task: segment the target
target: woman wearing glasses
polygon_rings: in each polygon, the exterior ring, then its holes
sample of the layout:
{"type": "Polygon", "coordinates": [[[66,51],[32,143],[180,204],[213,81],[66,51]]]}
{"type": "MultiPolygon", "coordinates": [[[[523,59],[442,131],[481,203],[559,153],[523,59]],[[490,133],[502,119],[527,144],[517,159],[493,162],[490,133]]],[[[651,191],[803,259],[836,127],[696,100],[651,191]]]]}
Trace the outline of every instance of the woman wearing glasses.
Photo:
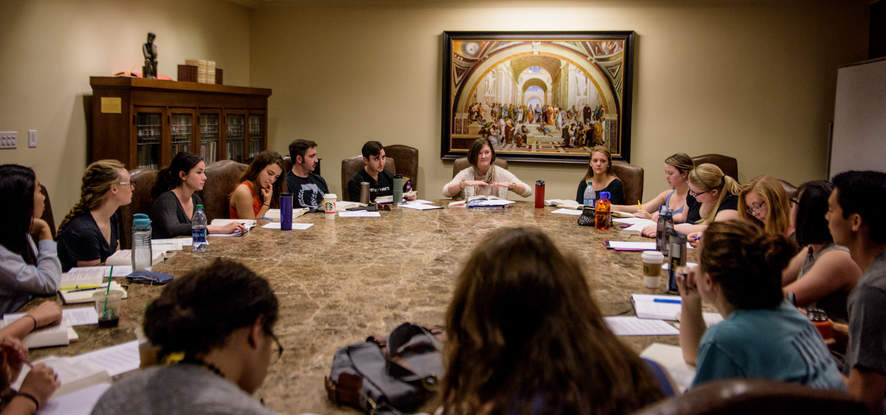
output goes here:
{"type": "Polygon", "coordinates": [[[58,243],[58,254],[64,273],[73,267],[94,266],[102,263],[117,250],[120,232],[117,211],[120,206],[130,205],[132,197],[132,187],[129,173],[118,160],[99,160],[88,166],[82,179],[80,200],[75,204],[59,226],[58,243]]]}
{"type": "Polygon", "coordinates": [[[709,224],[738,218],[738,204],[741,187],[733,178],[724,174],[720,168],[713,164],[704,163],[695,167],[689,174],[689,195],[693,197],[696,203],[692,203],[688,212],[686,222],[675,226],[675,229],[688,235],[689,242],[696,242],[709,224]]]}
{"type": "Polygon", "coordinates": [[[236,414],[272,414],[252,394],[262,384],[272,360],[278,359],[283,350],[272,331],[278,317],[278,301],[268,282],[245,266],[236,262],[219,259],[204,268],[195,269],[182,277],[176,278],[164,288],[159,298],[153,301],[146,310],[143,327],[145,335],[158,350],[158,361],[164,361],[172,353],[183,353],[184,359],[174,364],[152,367],[118,381],[101,397],[93,410],[92,415],[118,414],[137,415],[159,414],[168,415],[201,413],[236,414]]]}
{"type": "Polygon", "coordinates": [[[847,308],[847,298],[849,293],[856,285],[861,275],[861,270],[851,257],[847,248],[834,244],[825,215],[828,209],[828,198],[833,190],[833,185],[826,181],[814,181],[805,183],[799,187],[794,198],[790,199],[791,211],[790,215],[795,231],[795,239],[801,249],[784,270],[782,274],[783,291],[798,306],[815,306],[825,311],[830,319],[844,324],[848,321],[847,308]]]}
{"type": "Polygon", "coordinates": [[[760,224],[767,233],[789,236],[792,231],[789,215],[789,199],[780,181],[772,177],[763,175],[755,178],[742,189],[738,202],[739,218],[760,224]]]}

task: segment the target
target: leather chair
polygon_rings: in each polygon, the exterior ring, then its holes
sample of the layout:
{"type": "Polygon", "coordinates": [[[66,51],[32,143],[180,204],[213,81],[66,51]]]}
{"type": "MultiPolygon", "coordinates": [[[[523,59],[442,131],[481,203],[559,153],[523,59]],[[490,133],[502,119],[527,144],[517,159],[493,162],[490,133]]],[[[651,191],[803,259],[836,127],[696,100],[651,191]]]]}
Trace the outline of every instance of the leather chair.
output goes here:
{"type": "Polygon", "coordinates": [[[724,173],[737,181],[739,180],[738,173],[737,160],[734,158],[729,156],[718,154],[706,154],[693,157],[691,157],[696,166],[703,163],[709,163],[717,165],[724,173]]]}
{"type": "Polygon", "coordinates": [[[866,405],[843,392],[815,389],[800,385],[760,379],[732,379],[707,383],[689,390],[683,395],[668,399],[634,413],[636,415],[745,415],[751,413],[791,413],[807,415],[840,415],[867,414],[866,405]]]}
{"type": "MultiPolygon", "coordinates": [[[[283,156],[283,171],[280,180],[282,180],[281,187],[281,193],[289,192],[287,183],[286,181],[287,173],[292,170],[293,163],[290,156],[283,156]]],[[[317,164],[315,167],[314,172],[315,174],[320,175],[320,164],[321,159],[318,159],[317,164]]]]}
{"type": "Polygon", "coordinates": [[[131,204],[130,205],[122,206],[119,211],[120,223],[120,239],[121,249],[130,249],[132,244],[131,237],[131,232],[133,217],[134,213],[144,213],[150,216],[153,200],[151,192],[156,182],[158,171],[150,168],[140,168],[130,171],[130,182],[134,185],[131,204]]]}
{"type": "MultiPolygon", "coordinates": [[[[341,195],[338,195],[339,200],[351,201],[348,193],[348,182],[352,176],[364,167],[362,154],[348,158],[342,159],[341,172],[341,195]]],[[[392,158],[388,158],[386,161],[384,170],[391,172],[393,174],[397,174],[396,165],[396,160],[392,158]]]]}
{"type": "Polygon", "coordinates": [[[418,153],[418,149],[407,145],[394,144],[384,147],[387,158],[393,158],[396,162],[396,173],[409,178],[412,180],[412,188],[417,190],[418,161],[419,163],[418,153]]]}
{"type": "Polygon", "coordinates": [[[45,198],[44,205],[44,209],[43,213],[41,217],[48,225],[50,229],[53,240],[56,238],[56,227],[53,214],[49,195],[47,189],[41,182],[40,187],[40,191],[45,198]]]}
{"type": "Polygon", "coordinates": [[[643,196],[644,182],[644,169],[619,160],[612,161],[612,172],[623,182],[624,198],[624,204],[629,205],[633,205],[642,200],[643,196]]]}
{"type": "Polygon", "coordinates": [[[207,178],[201,197],[204,205],[204,210],[209,220],[229,217],[229,196],[240,182],[240,179],[248,167],[248,165],[232,160],[222,160],[217,162],[209,164],[205,171],[207,178]]]}
{"type": "MultiPolygon", "coordinates": [[[[462,157],[455,160],[453,164],[453,170],[452,177],[454,177],[462,170],[470,166],[467,157],[462,157]]],[[[504,159],[497,157],[494,163],[501,168],[508,169],[508,161],[504,159]]]]}

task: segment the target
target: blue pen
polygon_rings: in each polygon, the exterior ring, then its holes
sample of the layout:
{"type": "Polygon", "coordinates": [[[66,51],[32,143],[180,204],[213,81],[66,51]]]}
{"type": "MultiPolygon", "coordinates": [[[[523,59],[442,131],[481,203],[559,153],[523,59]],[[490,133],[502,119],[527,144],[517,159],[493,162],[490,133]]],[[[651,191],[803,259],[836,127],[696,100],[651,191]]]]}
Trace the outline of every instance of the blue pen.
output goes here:
{"type": "Polygon", "coordinates": [[[680,304],[682,300],[676,299],[670,299],[656,298],[652,301],[658,303],[663,303],[680,304]]]}
{"type": "Polygon", "coordinates": [[[697,241],[702,239],[702,236],[698,236],[692,239],[693,241],[697,241]]]}

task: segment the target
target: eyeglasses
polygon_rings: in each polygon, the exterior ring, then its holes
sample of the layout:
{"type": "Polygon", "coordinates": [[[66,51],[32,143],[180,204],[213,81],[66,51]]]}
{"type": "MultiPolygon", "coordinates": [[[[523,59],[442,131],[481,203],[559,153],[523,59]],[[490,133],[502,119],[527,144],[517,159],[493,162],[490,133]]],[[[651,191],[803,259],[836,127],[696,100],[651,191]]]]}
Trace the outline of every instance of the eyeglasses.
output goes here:
{"type": "Polygon", "coordinates": [[[798,199],[796,198],[791,198],[789,201],[790,203],[794,205],[798,205],[799,203],[798,199]]]}
{"type": "Polygon", "coordinates": [[[750,205],[746,208],[746,212],[750,215],[753,216],[757,211],[761,211],[766,205],[765,201],[758,202],[760,203],[750,205]]]}
{"type": "Polygon", "coordinates": [[[134,187],[134,183],[127,181],[117,183],[121,186],[127,186],[134,187]]]}
{"type": "Polygon", "coordinates": [[[281,358],[284,351],[284,348],[275,334],[269,331],[267,333],[272,339],[276,345],[277,351],[276,357],[275,357],[271,363],[272,364],[278,362],[281,358]]]}
{"type": "Polygon", "coordinates": [[[695,192],[690,189],[688,193],[692,196],[695,197],[709,192],[711,190],[707,190],[702,192],[695,192]]]}

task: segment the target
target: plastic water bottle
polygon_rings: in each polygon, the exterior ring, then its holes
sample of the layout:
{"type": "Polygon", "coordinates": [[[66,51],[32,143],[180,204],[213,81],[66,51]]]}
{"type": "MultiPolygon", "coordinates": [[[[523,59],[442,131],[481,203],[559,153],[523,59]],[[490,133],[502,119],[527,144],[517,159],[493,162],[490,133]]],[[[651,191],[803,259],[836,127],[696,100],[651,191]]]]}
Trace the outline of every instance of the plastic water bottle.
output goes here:
{"type": "Polygon", "coordinates": [[[583,206],[595,207],[596,192],[594,190],[592,184],[588,183],[585,191],[583,197],[583,206]]]}
{"type": "Polygon", "coordinates": [[[205,252],[208,246],[207,233],[208,233],[207,226],[207,218],[203,210],[203,204],[198,204],[192,219],[192,252],[205,252]]]}
{"type": "Polygon", "coordinates": [[[152,266],[151,221],[146,213],[133,214],[132,240],[131,259],[133,271],[145,270],[150,271],[152,266]]]}

